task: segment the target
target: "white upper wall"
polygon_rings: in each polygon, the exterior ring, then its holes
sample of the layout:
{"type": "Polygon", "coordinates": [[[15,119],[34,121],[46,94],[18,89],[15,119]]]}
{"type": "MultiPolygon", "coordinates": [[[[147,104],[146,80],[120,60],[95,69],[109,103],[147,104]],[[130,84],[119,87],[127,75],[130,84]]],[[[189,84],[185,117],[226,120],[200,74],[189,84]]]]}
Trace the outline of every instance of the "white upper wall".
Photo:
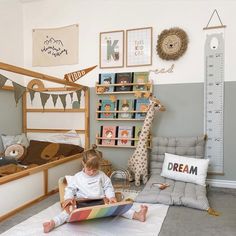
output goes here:
{"type": "MultiPolygon", "coordinates": [[[[99,64],[99,32],[121,30],[153,26],[153,65],[146,67],[139,67],[101,70],[97,68],[82,78],[79,83],[93,87],[97,79],[98,73],[104,72],[135,71],[143,71],[153,69],[169,68],[172,64],[175,64],[174,72],[170,74],[160,74],[152,76],[154,82],[159,84],[204,82],[204,56],[203,52],[205,37],[205,31],[202,30],[206,25],[214,9],[217,9],[223,22],[227,27],[225,31],[226,39],[225,47],[226,45],[225,81],[236,81],[235,60],[232,52],[236,51],[235,39],[236,37],[236,27],[234,27],[236,6],[236,1],[225,0],[217,1],[195,1],[141,0],[51,0],[41,0],[37,1],[23,1],[24,54],[24,66],[30,69],[63,78],[64,74],[99,64]],[[32,67],[32,29],[37,28],[47,28],[67,26],[75,23],[79,23],[79,64],[53,67],[32,67]],[[173,62],[168,62],[161,59],[157,56],[155,49],[158,36],[164,29],[168,29],[176,26],[184,29],[187,33],[189,37],[189,45],[186,54],[178,60],[173,62]]],[[[11,52],[14,48],[18,48],[18,36],[13,39],[16,44],[5,41],[6,46],[11,52]]],[[[5,24],[4,29],[9,33],[13,34],[11,27],[7,29],[5,24]]],[[[14,62],[12,53],[8,59],[14,62]]],[[[20,15],[19,10],[16,15],[20,15]]]]}
{"type": "MultiPolygon", "coordinates": [[[[22,67],[24,63],[23,38],[23,27],[22,8],[22,4],[17,0],[0,0],[0,61],[5,63],[17,65],[22,67]]],[[[14,80],[16,80],[22,76],[14,74],[1,70],[0,69],[0,73],[14,80]]]]}

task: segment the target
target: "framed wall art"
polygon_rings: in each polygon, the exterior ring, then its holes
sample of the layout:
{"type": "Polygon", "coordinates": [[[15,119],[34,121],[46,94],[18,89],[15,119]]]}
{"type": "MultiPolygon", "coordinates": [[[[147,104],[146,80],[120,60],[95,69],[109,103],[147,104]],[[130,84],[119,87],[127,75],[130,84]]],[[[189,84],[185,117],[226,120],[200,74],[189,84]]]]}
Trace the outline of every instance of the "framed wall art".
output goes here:
{"type": "Polygon", "coordinates": [[[120,31],[101,32],[100,35],[99,48],[100,48],[99,52],[100,56],[100,68],[114,68],[123,67],[124,65],[124,31],[122,30],[120,31]]]}
{"type": "Polygon", "coordinates": [[[145,27],[147,28],[143,28],[131,29],[126,31],[126,66],[128,67],[143,66],[152,65],[152,31],[153,33],[152,27],[145,27]]]}

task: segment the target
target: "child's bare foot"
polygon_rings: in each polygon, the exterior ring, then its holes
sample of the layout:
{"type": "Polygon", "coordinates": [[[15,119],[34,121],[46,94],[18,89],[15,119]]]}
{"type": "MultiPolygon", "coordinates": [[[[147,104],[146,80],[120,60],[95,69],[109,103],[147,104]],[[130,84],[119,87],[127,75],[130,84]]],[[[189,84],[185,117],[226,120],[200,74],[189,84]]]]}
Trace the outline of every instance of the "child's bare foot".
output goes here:
{"type": "Polygon", "coordinates": [[[147,221],[146,220],[146,216],[148,209],[149,208],[145,205],[141,205],[141,208],[139,212],[135,212],[133,218],[133,219],[143,222],[147,221]]]}
{"type": "Polygon", "coordinates": [[[51,231],[55,228],[55,223],[52,219],[50,222],[47,222],[43,223],[44,234],[45,233],[47,233],[51,231]]]}

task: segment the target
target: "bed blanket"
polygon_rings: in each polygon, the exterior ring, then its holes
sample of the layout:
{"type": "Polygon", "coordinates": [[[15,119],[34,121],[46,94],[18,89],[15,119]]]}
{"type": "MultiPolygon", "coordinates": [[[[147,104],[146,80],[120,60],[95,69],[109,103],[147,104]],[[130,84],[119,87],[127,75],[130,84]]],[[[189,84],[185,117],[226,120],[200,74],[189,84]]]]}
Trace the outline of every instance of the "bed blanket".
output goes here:
{"type": "Polygon", "coordinates": [[[24,170],[38,166],[39,165],[34,164],[28,165],[30,166],[25,167],[15,164],[9,164],[1,166],[0,167],[0,177],[1,177],[12,174],[23,171],[24,170]]]}

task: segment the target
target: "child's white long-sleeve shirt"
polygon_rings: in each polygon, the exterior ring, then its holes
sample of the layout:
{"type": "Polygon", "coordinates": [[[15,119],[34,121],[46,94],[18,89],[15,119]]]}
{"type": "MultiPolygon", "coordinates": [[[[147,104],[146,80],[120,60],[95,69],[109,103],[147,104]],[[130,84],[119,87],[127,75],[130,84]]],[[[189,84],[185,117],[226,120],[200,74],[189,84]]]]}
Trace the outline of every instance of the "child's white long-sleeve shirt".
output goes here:
{"type": "Polygon", "coordinates": [[[65,192],[64,199],[70,199],[75,197],[80,198],[85,198],[94,199],[107,197],[108,198],[115,197],[114,189],[111,182],[110,178],[103,173],[102,171],[98,171],[97,175],[91,176],[87,175],[83,170],[72,176],[66,176],[67,183],[67,187],[65,188],[65,192]]]}

